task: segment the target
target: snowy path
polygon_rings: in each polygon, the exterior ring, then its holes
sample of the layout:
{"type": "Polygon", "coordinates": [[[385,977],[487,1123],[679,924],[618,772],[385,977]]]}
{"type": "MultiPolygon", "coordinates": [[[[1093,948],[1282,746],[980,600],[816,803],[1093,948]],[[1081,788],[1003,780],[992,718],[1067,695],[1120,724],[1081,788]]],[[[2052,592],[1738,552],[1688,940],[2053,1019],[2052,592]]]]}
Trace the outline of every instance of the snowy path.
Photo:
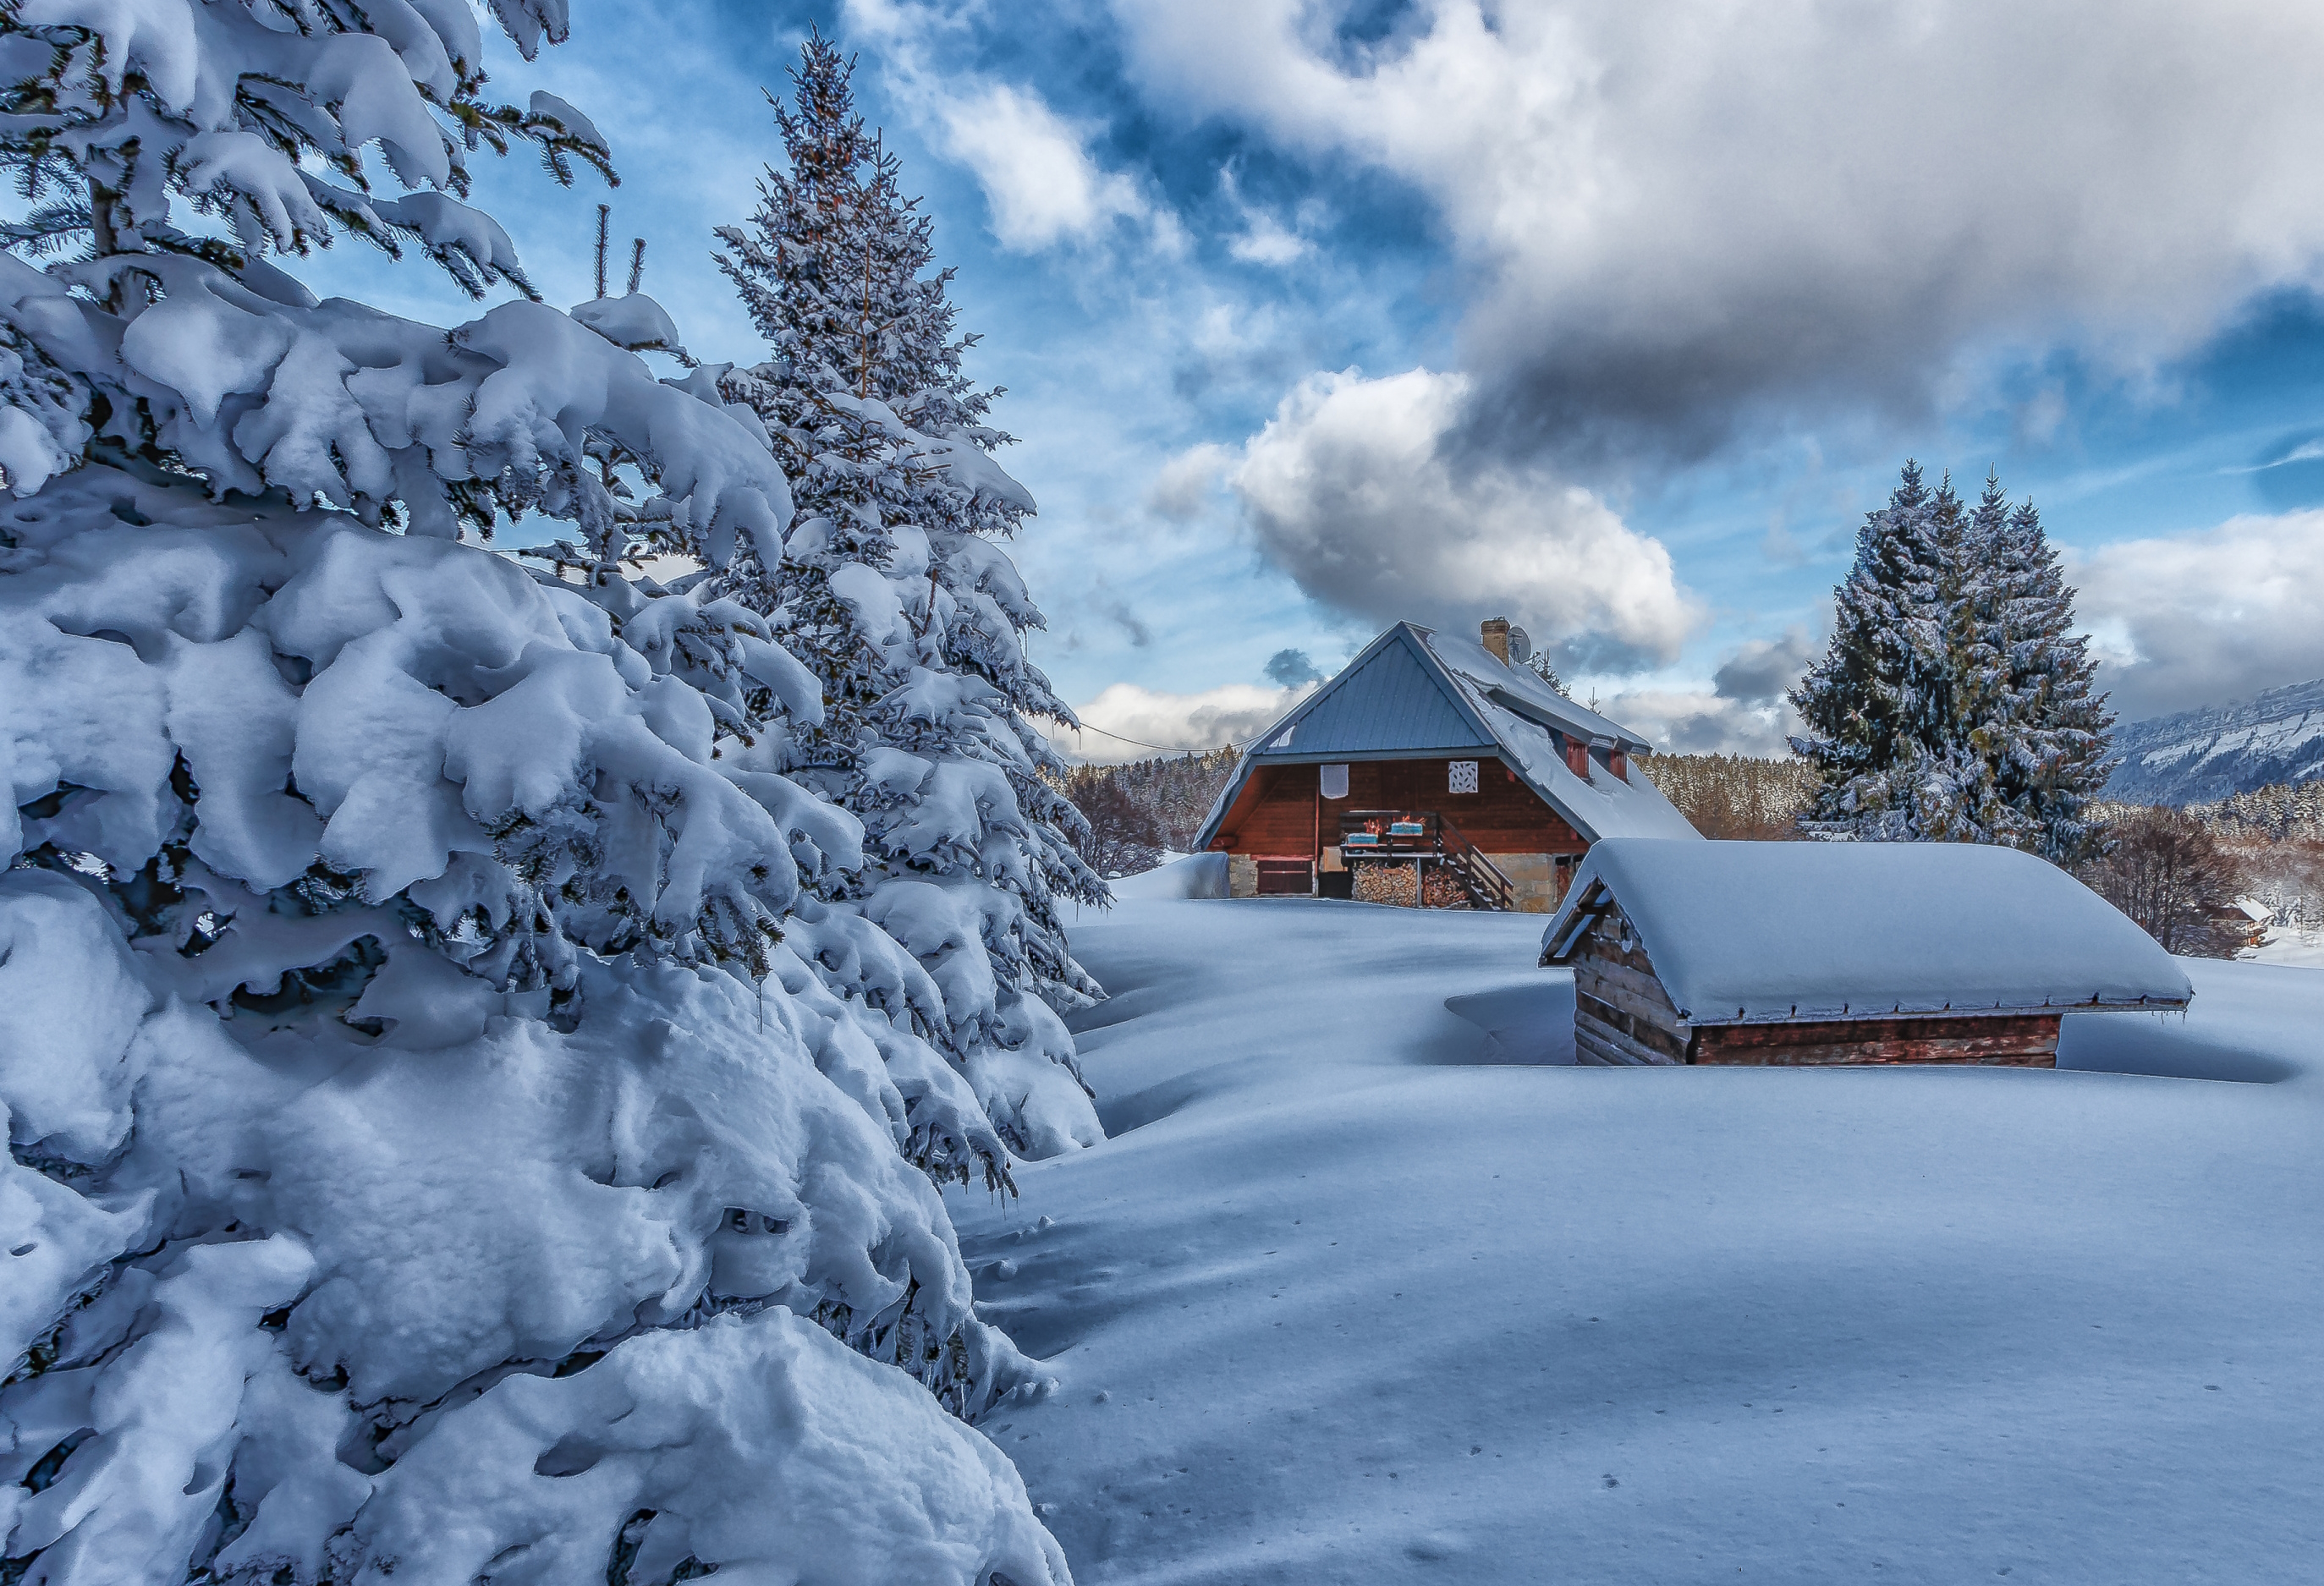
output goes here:
{"type": "MultiPolygon", "coordinates": [[[[1084,1586],[1132,1581],[2283,1581],[2314,1578],[2324,1443],[2324,974],[2255,965],[2198,965],[2196,1013],[2115,1039],[2140,1065],[2292,1075],[2273,1084],[2000,1071],[1790,1073],[1469,1066],[1483,1037],[1442,1000],[1526,979],[1540,921],[1275,900],[1130,903],[1075,928],[1075,950],[1116,995],[1079,1021],[1111,1142],[1019,1173],[1020,1202],[951,1195],[986,1310],[1062,1379],[1055,1397],[998,1414],[985,1428],[1017,1461],[1084,1586]]],[[[2075,1061],[2102,1060],[2087,1030],[2069,1035],[2075,1061]]]]}

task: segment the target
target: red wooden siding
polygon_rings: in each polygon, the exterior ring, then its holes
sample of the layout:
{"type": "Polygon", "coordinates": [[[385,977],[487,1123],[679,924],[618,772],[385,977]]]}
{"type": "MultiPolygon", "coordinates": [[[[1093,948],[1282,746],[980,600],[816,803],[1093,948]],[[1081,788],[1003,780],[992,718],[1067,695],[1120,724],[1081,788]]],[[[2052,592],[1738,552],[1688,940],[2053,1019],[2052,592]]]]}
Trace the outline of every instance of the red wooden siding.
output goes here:
{"type": "Polygon", "coordinates": [[[1322,802],[1322,834],[1318,843],[1319,768],[1314,764],[1257,766],[1210,846],[1215,851],[1262,856],[1313,854],[1337,843],[1337,815],[1350,809],[1436,810],[1451,819],[1476,846],[1489,853],[1579,853],[1588,847],[1578,833],[1493,757],[1479,755],[1479,792],[1455,795],[1448,791],[1450,759],[1351,762],[1348,798],[1322,802]]]}

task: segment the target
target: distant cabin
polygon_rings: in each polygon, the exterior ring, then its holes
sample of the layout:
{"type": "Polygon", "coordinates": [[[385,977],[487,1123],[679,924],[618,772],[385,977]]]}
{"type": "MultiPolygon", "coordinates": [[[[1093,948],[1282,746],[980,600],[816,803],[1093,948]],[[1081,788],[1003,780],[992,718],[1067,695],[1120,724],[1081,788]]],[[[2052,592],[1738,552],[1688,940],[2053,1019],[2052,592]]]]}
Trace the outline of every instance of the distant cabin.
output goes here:
{"type": "Polygon", "coordinates": [[[1625,728],[1566,699],[1524,665],[1522,633],[1499,619],[1483,623],[1480,641],[1459,639],[1401,622],[1381,634],[1336,676],[1270,728],[1243,757],[1196,834],[1195,849],[1227,853],[1231,895],[1351,896],[1353,869],[1369,863],[1443,868],[1478,908],[1547,913],[1557,905],[1580,859],[1600,839],[1615,835],[1694,839],[1698,834],[1632,762],[1652,746],[1625,728]]]}
{"type": "Polygon", "coordinates": [[[1610,841],[1593,847],[1545,936],[1541,964],[1573,971],[1577,1059],[1594,1065],[1746,1065],[1981,1064],[2053,1067],[2063,1013],[2185,1008],[2193,991],[2180,965],[2136,925],[2063,871],[2016,850],[1966,844],[1610,841]]]}

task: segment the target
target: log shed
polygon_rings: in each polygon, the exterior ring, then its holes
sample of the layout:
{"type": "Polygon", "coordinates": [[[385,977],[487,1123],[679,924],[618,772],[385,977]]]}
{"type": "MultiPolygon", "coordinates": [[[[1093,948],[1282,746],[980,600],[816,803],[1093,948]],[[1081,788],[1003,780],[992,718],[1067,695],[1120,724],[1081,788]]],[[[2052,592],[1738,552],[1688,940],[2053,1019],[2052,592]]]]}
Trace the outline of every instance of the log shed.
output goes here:
{"type": "Polygon", "coordinates": [[[2067,873],[2027,853],[1973,844],[1695,842],[1612,839],[1593,846],[1545,936],[1540,963],[1574,973],[1576,1060],[1585,1064],[1787,1066],[1936,1064],[2053,1067],[2065,1014],[2185,1009],[2193,991],[2182,969],[2141,929],[2067,873]]]}

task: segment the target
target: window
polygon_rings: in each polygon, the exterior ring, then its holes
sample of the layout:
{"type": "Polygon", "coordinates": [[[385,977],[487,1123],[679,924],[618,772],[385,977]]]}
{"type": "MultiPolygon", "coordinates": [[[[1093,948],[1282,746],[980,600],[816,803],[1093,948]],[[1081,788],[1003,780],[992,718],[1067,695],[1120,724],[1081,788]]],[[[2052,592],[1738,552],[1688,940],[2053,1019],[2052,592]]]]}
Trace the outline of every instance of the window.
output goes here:
{"type": "Polygon", "coordinates": [[[1320,767],[1320,793],[1323,799],[1336,800],[1348,798],[1350,789],[1350,767],[1344,763],[1335,764],[1324,764],[1320,767]]]}
{"type": "Polygon", "coordinates": [[[1457,761],[1450,762],[1448,791],[1454,794],[1473,794],[1479,792],[1479,762],[1475,761],[1457,761]]]}

